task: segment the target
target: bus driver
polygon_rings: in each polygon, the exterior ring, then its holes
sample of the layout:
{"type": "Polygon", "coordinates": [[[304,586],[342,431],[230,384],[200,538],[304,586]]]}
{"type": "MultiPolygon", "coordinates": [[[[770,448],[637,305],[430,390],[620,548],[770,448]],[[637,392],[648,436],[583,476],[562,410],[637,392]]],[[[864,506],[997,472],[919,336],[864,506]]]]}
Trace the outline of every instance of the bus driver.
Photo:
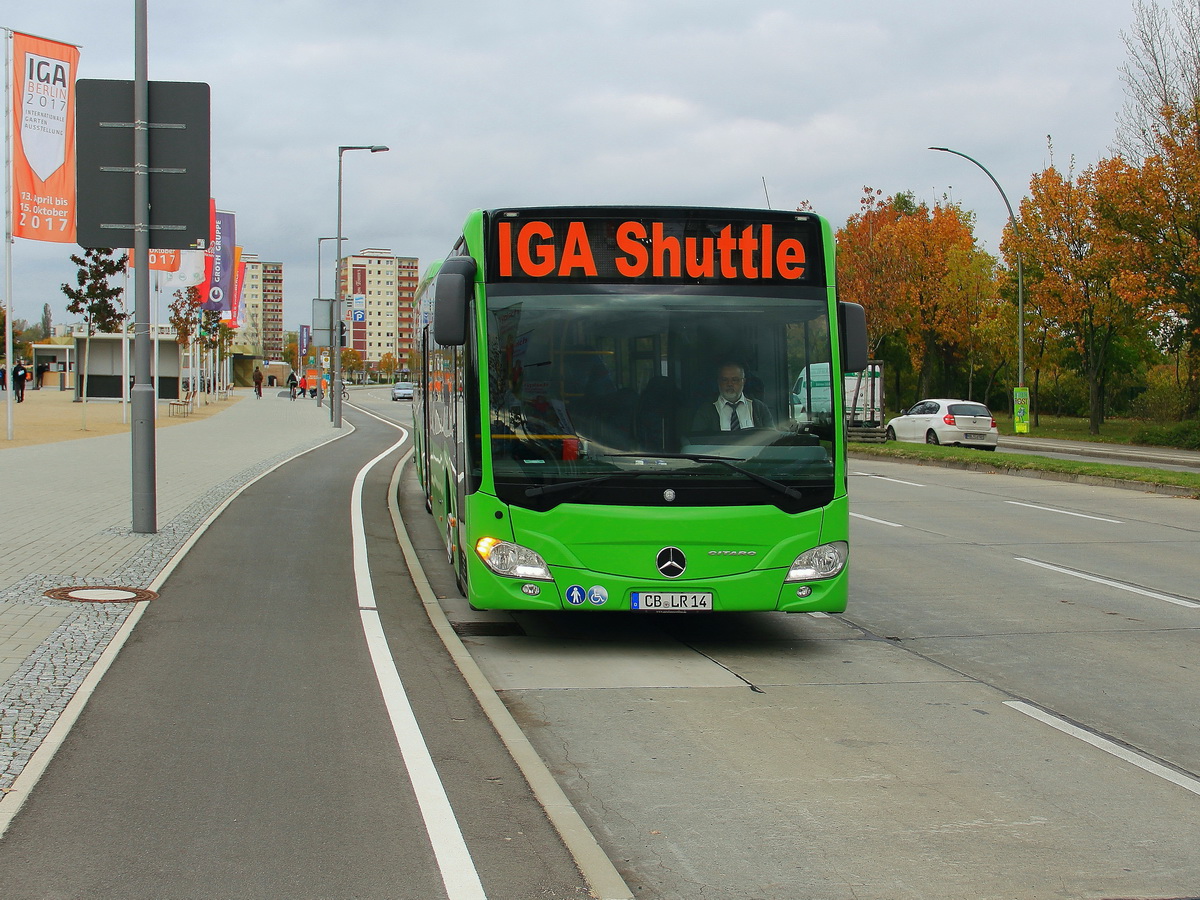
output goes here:
{"type": "Polygon", "coordinates": [[[745,371],[743,366],[735,362],[727,362],[720,365],[717,371],[717,378],[719,395],[713,403],[701,406],[694,417],[692,425],[693,432],[737,431],[744,428],[774,428],[775,420],[766,404],[760,400],[747,397],[744,393],[745,371]]]}

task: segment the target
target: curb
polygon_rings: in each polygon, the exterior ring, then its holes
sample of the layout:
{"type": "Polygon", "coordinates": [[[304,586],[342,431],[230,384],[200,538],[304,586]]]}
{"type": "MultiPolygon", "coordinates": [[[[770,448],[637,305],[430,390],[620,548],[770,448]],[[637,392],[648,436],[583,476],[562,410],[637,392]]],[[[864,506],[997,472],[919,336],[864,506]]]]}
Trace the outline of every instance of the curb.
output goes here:
{"type": "Polygon", "coordinates": [[[429,584],[400,515],[397,497],[400,477],[414,451],[410,450],[396,464],[388,490],[388,505],[397,539],[414,585],[430,620],[452,659],[522,773],[553,826],[560,836],[594,895],[598,900],[632,900],[634,895],[626,883],[495,691],[454,630],[429,584]]]}

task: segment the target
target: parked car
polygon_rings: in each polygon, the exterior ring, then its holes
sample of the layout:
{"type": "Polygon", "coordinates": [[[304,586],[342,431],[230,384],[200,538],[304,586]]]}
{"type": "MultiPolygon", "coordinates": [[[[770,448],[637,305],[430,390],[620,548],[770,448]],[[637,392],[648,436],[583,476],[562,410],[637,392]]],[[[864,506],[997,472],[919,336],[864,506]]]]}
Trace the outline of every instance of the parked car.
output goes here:
{"type": "Polygon", "coordinates": [[[391,398],[393,401],[406,400],[412,400],[414,395],[412,382],[396,382],[392,388],[391,398]]]}
{"type": "Polygon", "coordinates": [[[991,451],[995,451],[998,441],[998,431],[995,420],[988,408],[979,402],[951,399],[927,399],[919,402],[900,415],[888,421],[886,428],[886,440],[959,445],[991,451]]]}

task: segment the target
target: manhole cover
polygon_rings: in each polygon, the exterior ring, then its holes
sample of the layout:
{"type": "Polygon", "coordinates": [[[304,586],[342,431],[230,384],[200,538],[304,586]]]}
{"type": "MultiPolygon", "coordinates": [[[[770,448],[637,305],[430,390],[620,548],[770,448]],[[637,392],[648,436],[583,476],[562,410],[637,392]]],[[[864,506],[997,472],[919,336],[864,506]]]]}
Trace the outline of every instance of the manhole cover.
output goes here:
{"type": "Polygon", "coordinates": [[[57,588],[45,591],[44,595],[52,599],[81,602],[105,603],[118,602],[138,602],[156,599],[159,595],[155,592],[143,589],[115,586],[88,586],[80,587],[57,588]]]}

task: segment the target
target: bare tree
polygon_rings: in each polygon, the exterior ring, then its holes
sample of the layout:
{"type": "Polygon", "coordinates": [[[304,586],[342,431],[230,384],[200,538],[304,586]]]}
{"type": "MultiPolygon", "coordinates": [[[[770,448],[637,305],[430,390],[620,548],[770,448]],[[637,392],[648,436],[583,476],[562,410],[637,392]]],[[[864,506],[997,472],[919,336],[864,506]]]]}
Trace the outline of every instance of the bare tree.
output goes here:
{"type": "Polygon", "coordinates": [[[1169,127],[1169,118],[1182,116],[1192,121],[1193,127],[1200,128],[1200,0],[1172,0],[1169,7],[1156,0],[1136,0],[1134,7],[1135,20],[1130,30],[1121,34],[1129,56],[1121,71],[1126,87],[1126,102],[1117,119],[1118,130],[1114,149],[1132,162],[1139,163],[1157,151],[1156,137],[1169,127]]]}

